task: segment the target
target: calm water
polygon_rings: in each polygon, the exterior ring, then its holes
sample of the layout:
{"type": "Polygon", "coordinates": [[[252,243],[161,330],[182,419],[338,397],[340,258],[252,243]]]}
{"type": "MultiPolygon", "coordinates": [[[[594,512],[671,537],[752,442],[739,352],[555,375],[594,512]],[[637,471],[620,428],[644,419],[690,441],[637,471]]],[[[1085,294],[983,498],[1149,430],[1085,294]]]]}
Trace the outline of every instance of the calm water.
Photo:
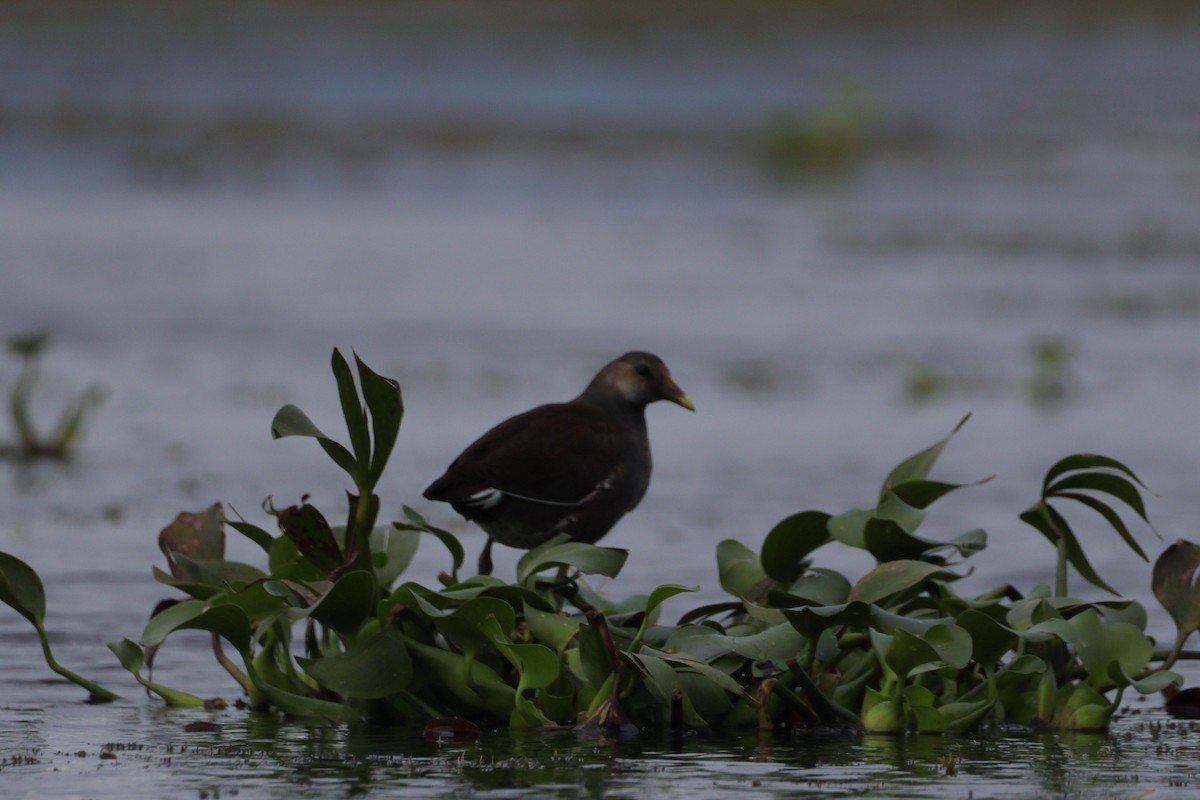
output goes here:
{"type": "MultiPolygon", "coordinates": [[[[47,674],[25,621],[0,609],[0,747],[3,794],[94,797],[239,791],[241,796],[296,796],[362,789],[511,796],[533,780],[563,795],[722,794],[734,787],[783,793],[1066,794],[1102,783],[1117,796],[1166,795],[1190,780],[1187,728],[1169,728],[1162,744],[1133,716],[1102,740],[772,742],[690,739],[678,753],[651,740],[613,749],[492,736],[476,747],[441,750],[391,733],[275,727],[226,711],[219,734],[183,734],[185,719],[141,697],[103,643],[139,633],[151,606],[169,593],[150,578],[157,532],[178,513],[222,500],[253,519],[264,496],[337,508],[345,481],[309,441],[270,442],[267,425],[278,406],[295,401],[331,433],[340,427],[327,356],[337,345],[404,384],[407,418],[381,493],[386,514],[409,502],[463,535],[473,559],[483,538],[418,494],[486,426],[537,403],[574,396],[598,367],[627,348],[659,352],[700,410],[651,409],[656,477],[644,504],[606,540],[634,554],[611,592],[630,595],[670,581],[703,587],[668,604],[667,616],[720,595],[712,551],[727,536],[757,546],[774,521],[804,507],[836,512],[868,501],[893,463],[944,435],[967,410],[975,416],[947,451],[938,478],[995,481],[944,500],[926,523],[935,537],[984,526],[993,538],[967,588],[1050,580],[1053,553],[1016,515],[1036,498],[1042,472],[1062,454],[1095,450],[1126,460],[1151,486],[1150,512],[1163,541],[1136,529],[1152,557],[1170,540],[1197,535],[1195,400],[1200,384],[1200,149],[1200,26],[1188,14],[1097,19],[1008,16],[915,26],[890,20],[646,20],[647,15],[502,17],[377,6],[344,10],[126,5],[59,18],[34,3],[0,10],[0,321],[5,334],[45,328],[56,336],[37,395],[44,426],[72,393],[99,382],[108,394],[74,465],[0,466],[0,548],[31,562],[45,578],[58,658],[128,696],[112,708],[91,707],[47,674]],[[869,147],[851,167],[784,181],[765,166],[764,151],[775,116],[827,106],[846,94],[870,98],[869,147]],[[1032,403],[1033,345],[1049,337],[1070,348],[1064,403],[1032,403]],[[917,403],[904,388],[920,365],[938,372],[947,388],[917,403]],[[963,748],[957,776],[938,773],[938,756],[963,748]]],[[[1076,515],[1100,574],[1152,607],[1154,633],[1169,637],[1169,619],[1153,611],[1148,565],[1131,558],[1114,535],[1076,515]]],[[[158,678],[205,695],[231,693],[198,641],[183,636],[163,653],[158,678]]],[[[427,547],[408,576],[430,583],[446,557],[427,547]]],[[[828,550],[820,563],[859,575],[868,565],[854,554],[828,550]]],[[[12,362],[0,364],[0,389],[16,375],[12,362]]],[[[232,556],[253,560],[251,547],[231,541],[232,556]]],[[[516,560],[498,552],[499,575],[516,560]]]]}

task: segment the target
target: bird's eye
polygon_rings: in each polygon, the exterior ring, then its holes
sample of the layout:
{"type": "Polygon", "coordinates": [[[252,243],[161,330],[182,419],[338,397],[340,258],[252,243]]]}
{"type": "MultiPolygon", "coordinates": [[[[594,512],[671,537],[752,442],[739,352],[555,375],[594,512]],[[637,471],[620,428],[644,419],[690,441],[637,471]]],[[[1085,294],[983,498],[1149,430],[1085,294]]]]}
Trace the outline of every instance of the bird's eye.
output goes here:
{"type": "Polygon", "coordinates": [[[643,377],[649,377],[651,373],[651,369],[646,363],[641,363],[636,366],[635,370],[637,374],[643,377]]]}

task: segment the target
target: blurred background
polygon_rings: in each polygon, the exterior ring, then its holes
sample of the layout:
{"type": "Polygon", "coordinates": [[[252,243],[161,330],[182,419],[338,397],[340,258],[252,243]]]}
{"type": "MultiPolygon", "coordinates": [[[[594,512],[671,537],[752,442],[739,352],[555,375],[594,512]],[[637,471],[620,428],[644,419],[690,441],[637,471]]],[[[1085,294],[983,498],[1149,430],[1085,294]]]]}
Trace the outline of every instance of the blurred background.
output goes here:
{"type": "MultiPolygon", "coordinates": [[[[305,495],[338,516],[347,481],[310,440],[270,441],[269,422],[278,406],[295,402],[332,436],[344,436],[328,362],[333,347],[351,350],[404,387],[407,417],[380,491],[387,520],[406,502],[463,536],[472,565],[484,537],[419,491],[485,428],[541,402],[573,398],[602,364],[630,348],[656,351],[699,406],[694,416],[664,403],[648,411],[657,469],[646,501],[605,540],[633,554],[613,593],[632,594],[665,582],[701,585],[704,600],[719,597],[713,548],[726,537],[757,548],[774,522],[793,511],[870,505],[887,470],[973,413],[934,475],[953,482],[998,477],[935,505],[924,533],[943,538],[984,526],[992,539],[968,585],[1051,580],[1053,549],[1016,517],[1037,498],[1043,472],[1064,454],[1093,450],[1127,461],[1156,493],[1148,507],[1163,541],[1139,523],[1134,530],[1152,557],[1200,521],[1195,413],[1200,364],[1200,12],[1193,2],[948,3],[470,2],[9,2],[0,5],[0,321],[4,334],[51,333],[34,399],[34,422],[48,428],[64,402],[92,383],[105,391],[72,464],[0,464],[0,547],[39,568],[76,660],[120,671],[101,643],[137,632],[154,599],[171,594],[150,579],[157,532],[178,513],[222,501],[265,527],[264,496],[286,505],[305,495]]],[[[1149,604],[1149,571],[1090,510],[1070,510],[1102,576],[1149,604]]],[[[430,539],[408,577],[428,583],[449,561],[430,539]]],[[[870,566],[856,554],[827,547],[817,563],[859,574],[870,566]]],[[[516,553],[498,548],[496,574],[509,577],[516,553]]],[[[17,360],[0,363],[0,392],[15,381],[17,360]]],[[[252,546],[231,540],[232,556],[258,561],[252,546]]],[[[26,634],[23,620],[0,612],[0,626],[26,634]]]]}

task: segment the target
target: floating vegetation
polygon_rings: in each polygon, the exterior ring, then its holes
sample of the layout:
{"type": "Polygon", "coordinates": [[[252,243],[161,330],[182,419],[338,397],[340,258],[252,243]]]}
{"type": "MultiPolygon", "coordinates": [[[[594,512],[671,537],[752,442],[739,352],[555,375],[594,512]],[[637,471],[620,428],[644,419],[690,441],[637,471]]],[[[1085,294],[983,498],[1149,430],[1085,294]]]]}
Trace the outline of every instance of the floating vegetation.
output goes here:
{"type": "Polygon", "coordinates": [[[772,176],[782,180],[791,180],[843,170],[858,163],[866,154],[877,123],[878,112],[875,100],[864,87],[856,83],[847,83],[824,104],[804,112],[782,111],[775,114],[765,125],[763,151],[766,167],[772,176]]]}
{"type": "Polygon", "coordinates": [[[36,432],[31,413],[31,398],[37,381],[39,360],[49,342],[48,334],[41,333],[8,338],[8,349],[21,359],[21,370],[10,394],[9,407],[11,418],[17,437],[16,443],[0,445],[0,457],[23,460],[46,458],[66,461],[71,457],[78,442],[85,422],[102,398],[102,391],[96,386],[89,387],[63,409],[58,424],[49,436],[41,436],[36,432]]]}
{"type": "MultiPolygon", "coordinates": [[[[987,545],[987,533],[976,528],[944,541],[917,533],[934,503],[947,494],[986,483],[988,478],[958,484],[928,477],[956,431],[900,462],[885,478],[873,506],[836,513],[803,509],[769,530],[758,551],[730,538],[717,546],[718,580],[730,599],[693,608],[671,626],[659,619],[664,602],[696,588],[667,583],[642,596],[614,599],[588,585],[589,576],[617,577],[628,552],[556,538],[524,554],[511,584],[492,576],[461,577],[464,550],[456,538],[405,506],[402,520],[380,525],[377,485],[398,435],[403,409],[399,384],[334,351],[332,363],[350,445],[331,439],[296,406],[280,408],[271,427],[274,437],[312,437],[354,485],[339,525],[305,500],[285,508],[263,502],[280,534],[226,515],[221,505],[181,515],[158,535],[167,568],[154,570],[155,579],[184,595],[161,603],[136,642],[125,638],[109,646],[137,681],[171,705],[197,706],[201,699],[142,678],[141,671],[176,630],[209,631],[215,655],[253,707],[340,722],[368,719],[423,724],[430,739],[473,739],[481,726],[544,729],[568,725],[584,733],[621,737],[649,727],[673,731],[720,728],[859,730],[878,734],[968,732],[1006,723],[1055,730],[1106,730],[1128,689],[1145,696],[1183,685],[1170,668],[1199,624],[1193,580],[1200,547],[1181,541],[1167,548],[1153,568],[1153,592],[1179,627],[1172,649],[1162,651],[1146,633],[1147,612],[1139,603],[1120,598],[1093,568],[1063,506],[1097,513],[1140,559],[1148,556],[1116,509],[1148,519],[1138,475],[1116,459],[1090,454],[1069,455],[1048,469],[1034,504],[1019,517],[1047,538],[1057,563],[1055,586],[1005,586],[971,597],[954,590],[987,545]],[[446,549],[449,565],[432,587],[404,577],[421,540],[431,536],[446,549]],[[850,547],[871,554],[876,565],[859,577],[820,567],[816,556],[825,547],[850,547]],[[264,566],[225,560],[226,527],[263,549],[264,566]],[[1114,598],[1090,602],[1067,593],[1071,573],[1114,598]]],[[[0,562],[0,597],[41,629],[40,583],[30,567],[7,555],[0,562]]],[[[937,765],[948,775],[958,768],[952,756],[937,765]]],[[[99,688],[62,671],[96,695],[99,688]]]]}

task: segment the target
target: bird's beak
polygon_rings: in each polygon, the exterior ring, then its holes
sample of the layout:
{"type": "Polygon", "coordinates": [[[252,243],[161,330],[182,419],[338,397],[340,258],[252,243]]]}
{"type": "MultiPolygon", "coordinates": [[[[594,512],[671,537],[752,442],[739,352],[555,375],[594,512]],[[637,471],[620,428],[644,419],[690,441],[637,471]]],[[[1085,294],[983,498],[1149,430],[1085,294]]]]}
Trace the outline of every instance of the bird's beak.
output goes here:
{"type": "Polygon", "coordinates": [[[667,400],[676,404],[690,411],[696,411],[695,406],[688,394],[679,388],[669,376],[664,376],[662,387],[662,397],[667,400]]]}

